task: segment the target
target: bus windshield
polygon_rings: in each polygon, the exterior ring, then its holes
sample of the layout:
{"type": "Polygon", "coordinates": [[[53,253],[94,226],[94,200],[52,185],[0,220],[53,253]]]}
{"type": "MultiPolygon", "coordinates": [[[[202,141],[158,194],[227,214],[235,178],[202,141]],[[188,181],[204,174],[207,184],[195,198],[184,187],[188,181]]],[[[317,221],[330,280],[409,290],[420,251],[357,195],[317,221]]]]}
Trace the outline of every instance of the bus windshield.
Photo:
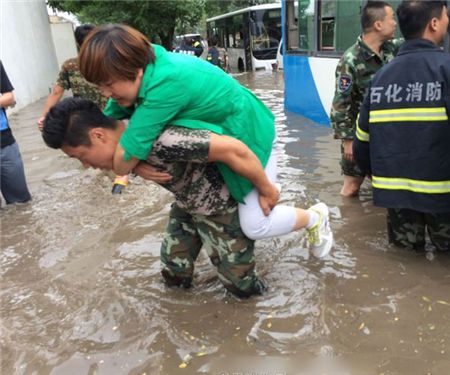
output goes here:
{"type": "Polygon", "coordinates": [[[255,58],[260,59],[272,59],[276,58],[277,48],[281,39],[281,9],[262,9],[258,10],[252,11],[250,15],[250,29],[252,52],[255,58]]]}

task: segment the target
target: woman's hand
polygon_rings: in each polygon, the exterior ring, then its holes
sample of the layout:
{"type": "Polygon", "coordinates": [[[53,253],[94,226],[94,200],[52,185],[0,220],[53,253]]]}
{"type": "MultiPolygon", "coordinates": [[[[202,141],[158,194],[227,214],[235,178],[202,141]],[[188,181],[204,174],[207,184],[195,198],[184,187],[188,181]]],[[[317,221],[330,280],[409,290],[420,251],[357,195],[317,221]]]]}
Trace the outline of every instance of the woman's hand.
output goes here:
{"type": "Polygon", "coordinates": [[[163,184],[166,183],[172,179],[171,175],[165,172],[160,172],[153,166],[145,162],[139,162],[135,168],[133,169],[133,173],[147,180],[149,180],[159,184],[163,184]]]}

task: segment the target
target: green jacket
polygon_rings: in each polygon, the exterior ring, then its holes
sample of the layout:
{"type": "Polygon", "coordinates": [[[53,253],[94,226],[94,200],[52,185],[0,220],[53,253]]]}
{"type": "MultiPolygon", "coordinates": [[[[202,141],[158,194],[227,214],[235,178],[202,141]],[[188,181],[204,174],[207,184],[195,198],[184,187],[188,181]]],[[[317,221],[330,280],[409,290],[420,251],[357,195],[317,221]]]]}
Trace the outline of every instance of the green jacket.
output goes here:
{"type": "Polygon", "coordinates": [[[380,56],[376,55],[369,46],[364,43],[360,35],[355,44],[345,51],[338,64],[336,70],[336,78],[335,93],[330,114],[330,119],[331,125],[334,131],[334,137],[338,139],[353,139],[356,120],[366,90],[373,76],[382,66],[386,64],[394,58],[403,39],[397,39],[388,41],[383,44],[380,49],[380,56]]]}
{"type": "MultiPolygon", "coordinates": [[[[154,141],[167,124],[196,129],[205,129],[239,139],[251,149],[265,167],[270,154],[275,134],[274,115],[253,93],[241,85],[234,79],[208,62],[186,55],[168,52],[161,46],[153,45],[156,57],[156,61],[146,67],[139,93],[136,107],[122,108],[111,98],[105,110],[106,115],[120,119],[130,117],[129,125],[121,137],[120,144],[125,149],[125,159],[129,160],[131,155],[142,160],[146,160],[154,141]]],[[[217,164],[233,197],[239,202],[243,202],[243,198],[253,187],[249,181],[231,171],[224,163],[217,164]]]]}

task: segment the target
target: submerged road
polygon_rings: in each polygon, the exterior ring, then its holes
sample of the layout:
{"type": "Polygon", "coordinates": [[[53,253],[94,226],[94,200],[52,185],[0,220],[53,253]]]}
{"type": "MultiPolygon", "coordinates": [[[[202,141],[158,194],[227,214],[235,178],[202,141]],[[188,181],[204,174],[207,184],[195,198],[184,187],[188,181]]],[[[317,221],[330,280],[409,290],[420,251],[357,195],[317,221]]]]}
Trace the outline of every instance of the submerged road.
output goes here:
{"type": "Polygon", "coordinates": [[[305,208],[320,199],[330,205],[332,226],[336,242],[331,254],[323,260],[314,259],[308,252],[305,231],[257,242],[255,251],[258,269],[270,286],[267,295],[239,301],[226,293],[204,253],[198,261],[193,288],[187,290],[167,288],[161,281],[159,270],[159,250],[172,197],[160,187],[136,177],[121,195],[111,195],[112,174],[83,168],[77,160],[69,159],[62,152],[46,148],[35,125],[44,105],[44,98],[9,117],[21,150],[33,201],[28,204],[4,207],[0,214],[1,226],[0,272],[1,276],[0,323],[1,375],[90,375],[257,374],[400,375],[419,374],[446,375],[450,373],[450,256],[435,253],[417,254],[389,246],[386,238],[384,210],[372,206],[370,185],[365,185],[359,198],[345,199],[339,196],[342,180],[338,164],[339,143],[332,139],[330,128],[318,126],[301,117],[284,111],[282,74],[276,72],[236,74],[236,79],[254,91],[277,115],[279,181],[282,186],[281,201],[305,208]]]}

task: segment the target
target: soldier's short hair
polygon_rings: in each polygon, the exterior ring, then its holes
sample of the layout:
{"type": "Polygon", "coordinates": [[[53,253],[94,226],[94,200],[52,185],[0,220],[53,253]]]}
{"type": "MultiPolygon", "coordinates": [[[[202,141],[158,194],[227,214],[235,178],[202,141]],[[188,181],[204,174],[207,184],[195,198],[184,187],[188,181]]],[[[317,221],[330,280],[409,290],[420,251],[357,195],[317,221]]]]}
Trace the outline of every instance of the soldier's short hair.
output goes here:
{"type": "Polygon", "coordinates": [[[88,36],[80,49],[79,58],[79,67],[83,76],[89,81],[96,84],[105,84],[115,80],[124,80],[133,81],[136,79],[138,70],[141,69],[145,70],[146,66],[155,61],[155,56],[152,45],[146,37],[137,30],[127,25],[113,24],[107,24],[94,29],[88,36]]]}
{"type": "Polygon", "coordinates": [[[117,125],[117,120],[104,115],[96,104],[91,101],[75,97],[72,97],[64,99],[56,104],[50,109],[45,118],[42,134],[45,143],[51,148],[58,149],[65,145],[73,147],[84,146],[91,146],[89,134],[89,129],[100,127],[110,129],[116,129],[117,125]]]}
{"type": "Polygon", "coordinates": [[[94,26],[90,24],[83,24],[85,25],[81,25],[76,28],[74,33],[77,45],[78,45],[80,48],[83,43],[86,37],[94,28],[94,26]]]}
{"type": "Polygon", "coordinates": [[[440,19],[442,14],[442,8],[447,5],[447,1],[433,1],[403,0],[397,8],[397,15],[401,32],[405,39],[414,39],[421,38],[429,22],[435,17],[440,19]]]}
{"type": "Polygon", "coordinates": [[[372,1],[368,0],[361,10],[361,24],[363,33],[370,31],[376,21],[382,21],[386,16],[386,11],[385,7],[392,7],[387,2],[383,1],[372,1]]]}

